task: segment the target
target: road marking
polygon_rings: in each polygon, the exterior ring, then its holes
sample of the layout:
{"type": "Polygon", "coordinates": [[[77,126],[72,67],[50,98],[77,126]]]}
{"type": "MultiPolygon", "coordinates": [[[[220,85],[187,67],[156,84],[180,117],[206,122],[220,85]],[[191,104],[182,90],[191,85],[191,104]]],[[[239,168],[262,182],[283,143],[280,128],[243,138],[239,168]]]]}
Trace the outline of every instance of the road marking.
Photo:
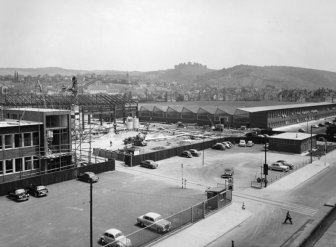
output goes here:
{"type": "Polygon", "coordinates": [[[70,209],[78,211],[83,211],[84,209],[83,208],[73,207],[67,207],[65,208],[70,209]]]}
{"type": "Polygon", "coordinates": [[[287,202],[283,201],[278,201],[270,199],[267,199],[255,196],[247,195],[242,193],[236,192],[234,192],[233,195],[239,197],[249,199],[255,201],[261,202],[262,203],[269,204],[280,207],[280,208],[294,212],[305,215],[313,217],[318,211],[318,209],[313,208],[294,203],[287,202]]]}

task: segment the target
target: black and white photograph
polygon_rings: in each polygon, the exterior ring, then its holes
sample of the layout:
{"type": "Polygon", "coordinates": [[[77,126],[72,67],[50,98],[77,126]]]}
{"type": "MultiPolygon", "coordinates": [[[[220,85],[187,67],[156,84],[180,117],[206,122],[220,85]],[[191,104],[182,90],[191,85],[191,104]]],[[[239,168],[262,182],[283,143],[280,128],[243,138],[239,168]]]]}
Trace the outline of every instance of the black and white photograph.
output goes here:
{"type": "Polygon", "coordinates": [[[336,2],[332,0],[40,0],[0,0],[0,247],[285,247],[336,247],[336,2]]]}

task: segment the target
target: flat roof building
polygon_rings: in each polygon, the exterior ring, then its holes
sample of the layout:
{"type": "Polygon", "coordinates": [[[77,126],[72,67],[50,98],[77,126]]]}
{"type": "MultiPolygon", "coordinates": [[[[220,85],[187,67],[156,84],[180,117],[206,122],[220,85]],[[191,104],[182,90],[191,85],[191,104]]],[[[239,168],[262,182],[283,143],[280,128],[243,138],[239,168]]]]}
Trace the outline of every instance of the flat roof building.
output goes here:
{"type": "Polygon", "coordinates": [[[316,135],[314,134],[300,133],[287,132],[281,134],[270,136],[268,137],[269,143],[269,150],[276,151],[293,153],[297,153],[299,154],[307,152],[312,149],[311,148],[311,147],[315,148],[316,146],[316,135]]]}

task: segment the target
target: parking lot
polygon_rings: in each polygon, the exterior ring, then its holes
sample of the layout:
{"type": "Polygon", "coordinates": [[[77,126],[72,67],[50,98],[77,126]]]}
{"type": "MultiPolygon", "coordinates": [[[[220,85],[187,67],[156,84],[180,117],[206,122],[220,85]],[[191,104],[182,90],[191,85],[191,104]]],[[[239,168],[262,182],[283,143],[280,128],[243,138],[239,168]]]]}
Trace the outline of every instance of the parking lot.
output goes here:
{"type": "MultiPolygon", "coordinates": [[[[206,199],[205,190],[209,187],[225,184],[225,180],[220,177],[225,168],[234,168],[234,190],[241,191],[251,186],[251,181],[260,175],[264,157],[263,145],[255,145],[251,147],[240,147],[236,145],[224,151],[209,149],[201,152],[201,156],[192,158],[174,157],[164,160],[158,161],[159,167],[153,170],[140,167],[127,167],[121,162],[116,162],[116,171],[99,174],[100,178],[99,182],[94,184],[93,197],[93,236],[95,245],[97,239],[106,229],[117,228],[123,231],[126,236],[140,229],[136,224],[136,217],[150,211],[159,213],[166,217],[192,206],[206,199]],[[182,189],[182,176],[186,181],[186,188],[182,189]]],[[[17,203],[5,197],[0,197],[0,209],[2,213],[0,217],[2,227],[0,238],[1,246],[89,246],[89,184],[73,180],[49,186],[49,195],[44,198],[37,198],[31,197],[28,202],[17,203]]],[[[267,162],[271,162],[282,159],[292,163],[302,162],[308,160],[306,156],[272,152],[267,152],[267,162]]],[[[272,170],[269,175],[280,173],[272,170]]],[[[110,142],[106,138],[106,143],[110,142]]]]}

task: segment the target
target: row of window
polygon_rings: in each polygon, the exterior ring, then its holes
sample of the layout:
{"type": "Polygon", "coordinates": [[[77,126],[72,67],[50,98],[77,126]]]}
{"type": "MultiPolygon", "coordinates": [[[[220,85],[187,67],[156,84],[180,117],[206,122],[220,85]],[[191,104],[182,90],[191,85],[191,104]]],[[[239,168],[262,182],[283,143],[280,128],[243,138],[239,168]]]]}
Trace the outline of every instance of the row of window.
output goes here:
{"type": "Polygon", "coordinates": [[[40,168],[40,162],[37,156],[28,156],[26,157],[16,158],[14,159],[0,160],[0,175],[4,175],[16,173],[38,169],[40,168]]]}
{"type": "Polygon", "coordinates": [[[39,133],[37,132],[28,132],[26,133],[8,134],[4,135],[0,135],[0,150],[3,149],[8,149],[33,146],[39,145],[39,133]]]}
{"type": "MultiPolygon", "coordinates": [[[[270,112],[268,114],[268,118],[278,118],[280,117],[285,118],[290,116],[299,115],[304,115],[308,114],[315,113],[315,114],[319,112],[320,111],[316,109],[306,110],[308,109],[296,109],[294,110],[282,110],[270,112]]],[[[321,110],[321,113],[326,112],[328,112],[328,110],[324,109],[321,110]]]]}

